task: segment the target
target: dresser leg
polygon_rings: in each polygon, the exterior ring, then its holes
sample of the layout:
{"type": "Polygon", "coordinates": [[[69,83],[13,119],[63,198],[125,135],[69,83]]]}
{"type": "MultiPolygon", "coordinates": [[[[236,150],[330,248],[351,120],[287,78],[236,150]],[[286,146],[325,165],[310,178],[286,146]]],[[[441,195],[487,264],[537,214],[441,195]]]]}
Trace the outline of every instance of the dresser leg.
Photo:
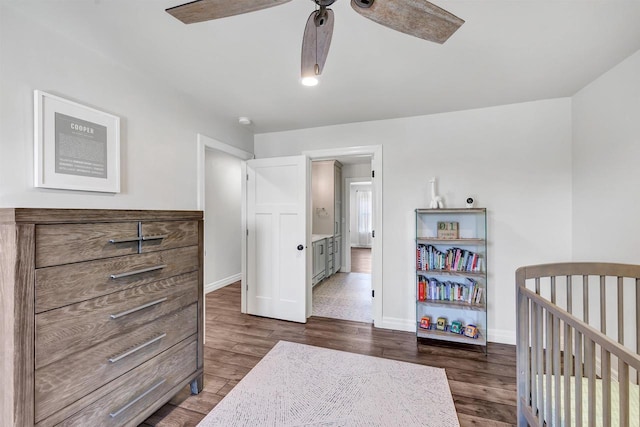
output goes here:
{"type": "Polygon", "coordinates": [[[190,390],[192,395],[196,395],[200,393],[202,391],[203,387],[203,375],[201,375],[196,378],[190,382],[190,390]]]}

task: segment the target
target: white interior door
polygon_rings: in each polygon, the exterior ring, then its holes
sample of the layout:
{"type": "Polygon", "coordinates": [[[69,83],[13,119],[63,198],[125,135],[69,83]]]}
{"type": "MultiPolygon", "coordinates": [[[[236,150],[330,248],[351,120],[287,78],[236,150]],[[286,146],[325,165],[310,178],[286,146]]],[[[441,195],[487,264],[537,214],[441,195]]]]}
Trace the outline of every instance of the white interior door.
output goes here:
{"type": "Polygon", "coordinates": [[[305,155],[279,158],[257,159],[247,161],[247,262],[246,266],[247,288],[247,313],[256,315],[305,323],[306,319],[307,280],[311,276],[307,272],[308,261],[311,248],[306,244],[310,239],[310,230],[307,225],[308,201],[307,190],[309,161],[305,155]]]}

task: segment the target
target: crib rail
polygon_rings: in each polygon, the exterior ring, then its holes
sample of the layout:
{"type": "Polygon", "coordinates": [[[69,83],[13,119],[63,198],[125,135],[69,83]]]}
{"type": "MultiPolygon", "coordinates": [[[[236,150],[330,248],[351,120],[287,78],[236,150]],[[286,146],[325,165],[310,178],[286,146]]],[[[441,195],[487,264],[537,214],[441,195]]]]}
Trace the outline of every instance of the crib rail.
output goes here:
{"type": "Polygon", "coordinates": [[[517,290],[518,372],[518,425],[577,426],[623,426],[638,425],[638,408],[640,404],[640,393],[631,402],[629,387],[638,387],[640,380],[640,266],[603,263],[563,263],[522,267],[516,271],[517,290]]]}

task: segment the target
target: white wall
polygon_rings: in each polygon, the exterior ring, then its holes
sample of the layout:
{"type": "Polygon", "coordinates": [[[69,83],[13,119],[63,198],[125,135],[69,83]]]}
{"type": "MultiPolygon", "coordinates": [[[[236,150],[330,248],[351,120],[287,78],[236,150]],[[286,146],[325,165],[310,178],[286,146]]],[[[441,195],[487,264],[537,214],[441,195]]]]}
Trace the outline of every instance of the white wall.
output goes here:
{"type": "Polygon", "coordinates": [[[196,133],[201,132],[247,151],[253,151],[253,137],[250,132],[237,126],[226,126],[179,92],[155,80],[153,75],[142,75],[82,44],[82,40],[70,40],[15,11],[5,4],[0,4],[0,162],[0,206],[159,209],[196,209],[196,133]],[[33,187],[33,89],[39,89],[121,117],[121,193],[117,195],[72,191],[37,189],[33,187]]]}
{"type": "Polygon", "coordinates": [[[241,187],[241,160],[233,156],[217,150],[205,149],[205,247],[206,251],[205,262],[205,291],[209,292],[239,280],[241,276],[241,242],[242,238],[241,213],[242,192],[241,187]]]}
{"type": "Polygon", "coordinates": [[[574,258],[579,261],[605,261],[640,264],[640,253],[637,248],[637,239],[640,234],[640,200],[637,195],[640,177],[640,50],[576,94],[573,99],[573,202],[574,206],[573,221],[573,248],[574,258]]]}
{"type": "Polygon", "coordinates": [[[371,177],[371,162],[369,161],[368,163],[348,164],[343,165],[342,172],[342,176],[343,180],[347,178],[352,178],[371,177]]]}
{"type": "Polygon", "coordinates": [[[330,161],[316,161],[312,163],[312,176],[311,180],[312,188],[312,234],[334,235],[334,208],[335,204],[334,185],[334,164],[330,161]]]}
{"type": "Polygon", "coordinates": [[[438,176],[439,190],[447,207],[463,207],[467,196],[473,196],[479,206],[488,208],[489,341],[515,343],[515,307],[514,276],[517,266],[571,259],[571,99],[558,99],[443,114],[255,135],[255,154],[260,158],[295,154],[308,150],[369,145],[383,145],[383,169],[381,175],[383,179],[383,217],[384,225],[382,326],[404,324],[405,330],[414,330],[415,302],[414,252],[415,224],[414,209],[427,207],[429,199],[429,178],[438,176]]]}

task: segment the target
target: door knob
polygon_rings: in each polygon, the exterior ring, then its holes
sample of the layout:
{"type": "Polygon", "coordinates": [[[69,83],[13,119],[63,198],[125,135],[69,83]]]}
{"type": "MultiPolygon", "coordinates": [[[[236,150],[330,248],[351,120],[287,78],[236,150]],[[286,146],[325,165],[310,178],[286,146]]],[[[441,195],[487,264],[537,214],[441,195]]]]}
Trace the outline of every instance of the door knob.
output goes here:
{"type": "Polygon", "coordinates": [[[304,247],[302,244],[299,244],[297,247],[298,250],[301,251],[305,248],[304,247]]]}

